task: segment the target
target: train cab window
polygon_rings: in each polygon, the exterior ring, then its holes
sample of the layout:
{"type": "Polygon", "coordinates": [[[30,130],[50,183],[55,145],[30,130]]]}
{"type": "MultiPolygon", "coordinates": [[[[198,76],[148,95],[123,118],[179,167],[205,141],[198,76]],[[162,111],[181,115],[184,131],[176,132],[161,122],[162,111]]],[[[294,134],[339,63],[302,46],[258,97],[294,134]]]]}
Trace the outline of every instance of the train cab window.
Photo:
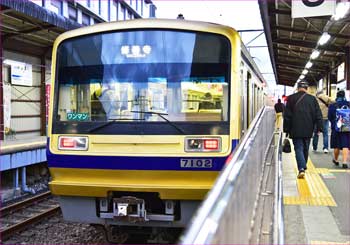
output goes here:
{"type": "Polygon", "coordinates": [[[188,123],[193,122],[229,122],[230,43],[226,38],[217,34],[161,30],[139,30],[116,33],[103,33],[86,36],[64,41],[58,48],[56,87],[58,92],[54,114],[58,122],[71,122],[78,127],[88,122],[152,123],[154,122],[167,123],[167,121],[188,123]]]}

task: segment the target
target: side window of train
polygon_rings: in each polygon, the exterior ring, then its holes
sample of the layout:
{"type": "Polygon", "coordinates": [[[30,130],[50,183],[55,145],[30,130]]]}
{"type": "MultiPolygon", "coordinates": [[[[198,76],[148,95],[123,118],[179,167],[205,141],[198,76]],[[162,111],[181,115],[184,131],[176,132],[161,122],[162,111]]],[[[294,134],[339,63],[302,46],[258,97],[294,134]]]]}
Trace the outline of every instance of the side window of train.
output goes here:
{"type": "MultiPolygon", "coordinates": [[[[228,102],[229,92],[228,87],[229,89],[228,83],[221,78],[203,78],[195,77],[181,82],[181,88],[182,100],[181,111],[177,112],[177,116],[181,116],[185,118],[197,121],[209,120],[214,121],[224,121],[228,120],[227,113],[228,115],[228,102]]],[[[176,120],[175,115],[176,114],[170,115],[172,120],[176,120]]]]}

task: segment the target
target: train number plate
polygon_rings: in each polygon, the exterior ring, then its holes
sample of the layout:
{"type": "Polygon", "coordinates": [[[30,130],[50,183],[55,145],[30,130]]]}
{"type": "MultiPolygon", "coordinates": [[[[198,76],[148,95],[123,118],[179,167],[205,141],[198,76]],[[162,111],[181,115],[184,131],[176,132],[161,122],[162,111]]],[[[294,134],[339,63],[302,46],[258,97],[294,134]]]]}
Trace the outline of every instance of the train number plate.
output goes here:
{"type": "Polygon", "coordinates": [[[212,159],[182,159],[180,160],[181,164],[181,168],[213,168],[212,159]]]}

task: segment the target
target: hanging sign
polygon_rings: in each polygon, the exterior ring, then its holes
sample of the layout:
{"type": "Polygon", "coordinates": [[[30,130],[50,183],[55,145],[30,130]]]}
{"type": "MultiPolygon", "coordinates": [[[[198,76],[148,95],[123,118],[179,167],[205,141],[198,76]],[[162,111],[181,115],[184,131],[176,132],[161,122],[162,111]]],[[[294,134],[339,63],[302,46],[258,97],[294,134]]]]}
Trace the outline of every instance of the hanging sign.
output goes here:
{"type": "Polygon", "coordinates": [[[317,16],[322,16],[333,15],[335,12],[336,4],[336,0],[292,0],[292,18],[310,17],[317,16]]]}
{"type": "Polygon", "coordinates": [[[11,82],[13,85],[32,86],[33,84],[32,69],[32,65],[20,62],[15,61],[11,61],[10,63],[11,67],[11,82]]]}
{"type": "Polygon", "coordinates": [[[345,62],[342,63],[342,64],[338,66],[337,78],[337,82],[344,80],[345,80],[345,62]]]}

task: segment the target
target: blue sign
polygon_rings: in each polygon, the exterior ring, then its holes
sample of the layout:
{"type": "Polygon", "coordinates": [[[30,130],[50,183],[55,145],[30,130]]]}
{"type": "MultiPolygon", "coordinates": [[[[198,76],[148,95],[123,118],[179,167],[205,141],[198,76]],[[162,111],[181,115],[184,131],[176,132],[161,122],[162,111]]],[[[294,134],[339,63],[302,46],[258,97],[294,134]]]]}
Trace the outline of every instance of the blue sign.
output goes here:
{"type": "Polygon", "coordinates": [[[70,121],[86,121],[90,118],[89,117],[88,113],[67,113],[67,120],[70,121]]]}

